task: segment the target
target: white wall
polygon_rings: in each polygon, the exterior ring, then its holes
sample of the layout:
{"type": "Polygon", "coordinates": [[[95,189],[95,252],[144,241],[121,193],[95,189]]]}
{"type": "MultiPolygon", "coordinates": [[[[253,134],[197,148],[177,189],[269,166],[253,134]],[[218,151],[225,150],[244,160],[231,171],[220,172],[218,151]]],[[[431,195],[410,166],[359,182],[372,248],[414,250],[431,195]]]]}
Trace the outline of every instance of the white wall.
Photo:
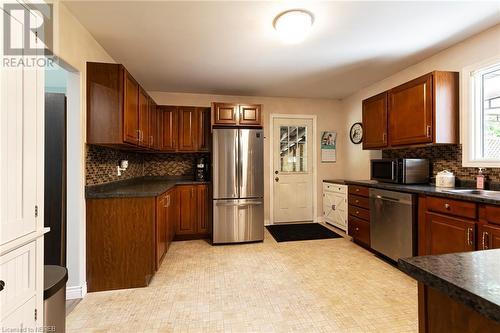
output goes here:
{"type": "MultiPolygon", "coordinates": [[[[435,55],[405,69],[383,80],[369,86],[342,100],[341,107],[346,113],[346,130],[355,122],[361,121],[361,106],[362,100],[430,72],[434,70],[441,70],[461,72],[463,68],[481,61],[500,55],[500,24],[492,28],[463,41],[435,55]]],[[[341,148],[346,153],[349,158],[342,160],[346,179],[368,179],[370,176],[369,165],[369,159],[380,157],[381,151],[363,151],[360,145],[354,145],[349,142],[344,141],[345,146],[341,148]]]]}
{"type": "Polygon", "coordinates": [[[86,293],[85,246],[85,204],[84,191],[85,177],[84,173],[85,158],[86,80],[86,61],[115,62],[92,36],[60,1],[55,1],[54,6],[54,54],[72,67],[76,71],[68,75],[68,109],[67,120],[68,144],[67,167],[68,171],[67,206],[67,265],[69,274],[68,285],[68,298],[74,298],[86,293]]]}
{"type": "MultiPolygon", "coordinates": [[[[269,161],[270,143],[268,139],[270,127],[270,114],[305,114],[317,116],[317,130],[316,137],[319,145],[321,131],[337,131],[337,144],[344,148],[346,138],[344,112],[340,107],[340,103],[336,100],[269,97],[213,95],[205,94],[172,93],[164,92],[152,92],[148,92],[158,105],[178,105],[201,106],[209,107],[212,102],[249,103],[263,104],[263,122],[265,141],[264,154],[264,166],[270,166],[271,162],[269,161]]],[[[320,163],[320,152],[318,147],[317,165],[318,181],[317,185],[318,195],[317,209],[318,215],[322,215],[321,202],[321,194],[322,188],[321,181],[325,179],[342,178],[344,173],[343,167],[343,163],[320,163]]],[[[270,184],[269,180],[270,176],[270,167],[266,167],[264,174],[264,179],[265,193],[269,193],[270,184]]],[[[269,218],[269,200],[265,200],[265,216],[266,222],[269,218]]],[[[337,153],[338,161],[346,158],[342,149],[338,149],[337,153]]]]}

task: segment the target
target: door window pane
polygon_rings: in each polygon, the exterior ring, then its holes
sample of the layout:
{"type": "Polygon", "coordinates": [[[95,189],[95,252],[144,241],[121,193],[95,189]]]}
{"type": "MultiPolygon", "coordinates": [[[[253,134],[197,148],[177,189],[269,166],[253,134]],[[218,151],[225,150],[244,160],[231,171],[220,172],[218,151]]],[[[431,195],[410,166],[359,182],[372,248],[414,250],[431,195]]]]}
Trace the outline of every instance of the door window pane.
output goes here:
{"type": "Polygon", "coordinates": [[[307,172],[307,127],[287,126],[280,126],[280,166],[281,172],[307,172]]]}

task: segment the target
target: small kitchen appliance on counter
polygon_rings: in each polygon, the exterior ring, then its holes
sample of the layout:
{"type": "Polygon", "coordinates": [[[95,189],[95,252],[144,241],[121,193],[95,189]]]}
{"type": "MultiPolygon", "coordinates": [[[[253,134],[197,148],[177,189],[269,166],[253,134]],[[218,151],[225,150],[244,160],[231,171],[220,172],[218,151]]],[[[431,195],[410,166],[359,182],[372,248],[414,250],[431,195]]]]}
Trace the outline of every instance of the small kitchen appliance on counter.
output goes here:
{"type": "Polygon", "coordinates": [[[396,158],[392,159],[371,159],[371,179],[383,182],[406,184],[422,184],[430,182],[429,181],[430,170],[429,159],[417,159],[396,158]]]}
{"type": "Polygon", "coordinates": [[[443,170],[445,171],[438,172],[436,176],[436,187],[451,188],[455,187],[455,175],[451,172],[447,170],[443,170]]]}
{"type": "Polygon", "coordinates": [[[207,181],[208,179],[208,165],[207,160],[205,157],[201,157],[196,159],[196,166],[195,177],[196,181],[207,181]]]}

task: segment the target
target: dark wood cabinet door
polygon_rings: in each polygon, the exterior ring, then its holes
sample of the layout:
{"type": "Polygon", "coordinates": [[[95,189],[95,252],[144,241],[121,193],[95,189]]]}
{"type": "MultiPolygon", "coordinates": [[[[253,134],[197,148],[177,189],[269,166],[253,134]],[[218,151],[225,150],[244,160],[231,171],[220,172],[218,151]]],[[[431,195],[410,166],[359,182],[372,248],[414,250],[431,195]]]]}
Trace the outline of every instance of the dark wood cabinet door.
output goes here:
{"type": "Polygon", "coordinates": [[[208,211],[209,213],[208,204],[208,185],[196,185],[197,198],[197,202],[196,206],[197,214],[197,233],[209,233],[209,220],[208,211]]]}
{"type": "Polygon", "coordinates": [[[196,111],[196,107],[179,107],[177,112],[178,112],[179,123],[178,132],[178,147],[177,147],[179,151],[197,151],[198,133],[196,111]]]}
{"type": "Polygon", "coordinates": [[[198,145],[197,150],[203,152],[209,151],[210,145],[210,114],[211,108],[197,108],[197,123],[198,131],[197,135],[198,141],[198,145]]]}
{"type": "Polygon", "coordinates": [[[260,105],[246,105],[241,104],[243,105],[239,105],[239,117],[238,121],[239,125],[252,126],[260,126],[262,125],[261,121],[262,113],[262,106],[260,105]]]}
{"type": "Polygon", "coordinates": [[[139,145],[143,147],[149,147],[150,143],[150,135],[149,131],[150,119],[149,99],[145,91],[139,86],[139,97],[138,101],[139,105],[139,145]]]}
{"type": "Polygon", "coordinates": [[[161,142],[161,150],[166,151],[174,151],[177,149],[178,127],[177,107],[173,106],[159,106],[159,117],[161,124],[160,140],[161,142]]]}
{"type": "Polygon", "coordinates": [[[429,143],[433,143],[433,103],[432,74],[429,74],[392,89],[389,92],[389,142],[391,146],[429,143]]]}
{"type": "Polygon", "coordinates": [[[167,200],[166,195],[157,196],[157,200],[156,223],[156,271],[159,267],[167,250],[167,241],[168,243],[167,234],[168,230],[167,229],[167,200]]]}
{"type": "Polygon", "coordinates": [[[124,101],[123,110],[124,114],[123,117],[123,138],[124,142],[134,144],[139,144],[139,111],[138,107],[139,91],[139,86],[137,82],[131,77],[129,73],[125,71],[124,78],[124,101]]]}
{"type": "Polygon", "coordinates": [[[159,135],[160,131],[159,122],[159,115],[156,104],[150,97],[149,102],[149,116],[150,114],[149,120],[150,118],[149,125],[149,146],[151,149],[160,150],[160,144],[159,135]]]}
{"type": "Polygon", "coordinates": [[[500,249],[500,226],[492,225],[486,224],[488,225],[479,225],[478,244],[478,250],[495,249],[500,249]]]}
{"type": "Polygon", "coordinates": [[[386,91],[384,93],[377,95],[363,101],[362,106],[363,140],[363,149],[371,149],[387,147],[388,143],[387,131],[388,127],[387,93],[386,91]]]}
{"type": "Polygon", "coordinates": [[[238,125],[238,104],[224,103],[213,103],[212,105],[213,121],[213,125],[238,125]]]}
{"type": "Polygon", "coordinates": [[[471,251],[475,250],[475,243],[476,223],[473,221],[426,212],[426,237],[427,241],[426,248],[426,254],[431,255],[459,252],[471,251]]]}
{"type": "Polygon", "coordinates": [[[176,225],[176,235],[180,235],[193,234],[196,232],[196,189],[194,185],[181,185],[183,186],[178,186],[177,190],[179,206],[179,217],[178,221],[176,225]]]}
{"type": "Polygon", "coordinates": [[[179,223],[180,213],[180,208],[178,191],[177,187],[169,191],[169,195],[170,199],[169,198],[168,213],[168,226],[169,235],[168,239],[170,244],[174,238],[176,233],[177,224],[179,223]]]}

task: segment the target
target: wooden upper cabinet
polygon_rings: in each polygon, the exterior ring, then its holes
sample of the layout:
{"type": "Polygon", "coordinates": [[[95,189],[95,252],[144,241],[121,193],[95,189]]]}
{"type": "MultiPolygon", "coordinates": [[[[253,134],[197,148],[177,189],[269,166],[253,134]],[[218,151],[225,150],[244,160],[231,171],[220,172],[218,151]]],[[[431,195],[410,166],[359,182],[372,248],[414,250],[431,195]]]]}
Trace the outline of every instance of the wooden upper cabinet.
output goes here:
{"type": "Polygon", "coordinates": [[[212,103],[212,125],[219,126],[262,126],[262,105],[258,104],[243,104],[221,103],[212,103]]]}
{"type": "Polygon", "coordinates": [[[458,84],[459,78],[457,72],[449,72],[435,71],[396,87],[384,93],[372,97],[363,101],[364,149],[379,149],[387,147],[395,147],[432,144],[458,144],[458,84]],[[386,99],[386,110],[384,110],[384,99],[386,99]],[[384,131],[384,122],[387,124],[384,131]],[[384,143],[384,133],[386,139],[384,143]]]}
{"type": "MultiPolygon", "coordinates": [[[[139,117],[139,111],[138,107],[139,99],[139,85],[131,76],[127,71],[123,69],[124,73],[123,114],[123,141],[132,144],[138,144],[140,140],[139,117]]],[[[118,109],[109,111],[118,113],[122,111],[118,109]]]]}
{"type": "Polygon", "coordinates": [[[256,126],[261,126],[261,114],[262,106],[260,105],[239,105],[239,119],[238,121],[239,125],[256,126]]]}
{"type": "Polygon", "coordinates": [[[238,104],[222,103],[212,103],[213,117],[213,125],[238,125],[238,104]]]}
{"type": "Polygon", "coordinates": [[[149,130],[150,122],[150,118],[149,99],[145,91],[140,87],[139,92],[139,101],[138,99],[139,106],[139,145],[143,147],[150,147],[150,134],[149,130]]]}
{"type": "Polygon", "coordinates": [[[389,91],[389,136],[391,146],[432,143],[433,139],[433,103],[432,74],[429,74],[392,89],[389,91]]]}
{"type": "Polygon", "coordinates": [[[160,134],[162,130],[158,111],[157,106],[153,99],[149,98],[149,120],[150,118],[149,125],[149,146],[151,149],[160,150],[161,144],[160,138],[160,134]]]}
{"type": "Polygon", "coordinates": [[[209,151],[210,147],[210,114],[211,108],[197,108],[197,128],[198,126],[197,135],[198,146],[197,149],[198,151],[205,152],[209,151]]]}
{"type": "Polygon", "coordinates": [[[445,215],[432,213],[427,212],[425,216],[426,220],[426,255],[433,255],[449,253],[472,251],[475,250],[475,236],[476,222],[472,220],[468,220],[460,218],[450,217],[445,215]]]}
{"type": "Polygon", "coordinates": [[[175,151],[177,148],[178,126],[177,107],[173,106],[160,106],[159,108],[160,120],[162,124],[161,143],[161,150],[166,151],[175,151]]]}
{"type": "Polygon", "coordinates": [[[178,151],[197,151],[197,135],[198,131],[197,122],[197,111],[195,107],[178,107],[179,126],[178,133],[178,151]]]}
{"type": "Polygon", "coordinates": [[[385,148],[388,144],[387,129],[388,123],[388,112],[387,108],[388,96],[387,92],[385,92],[367,99],[362,102],[362,112],[363,134],[363,149],[385,148]]]}
{"type": "Polygon", "coordinates": [[[134,149],[138,146],[151,149],[151,135],[154,135],[155,127],[150,133],[150,128],[154,123],[154,118],[150,120],[150,114],[153,107],[152,100],[144,90],[124,67],[118,64],[87,62],[87,143],[91,144],[121,148],[134,149]]]}

